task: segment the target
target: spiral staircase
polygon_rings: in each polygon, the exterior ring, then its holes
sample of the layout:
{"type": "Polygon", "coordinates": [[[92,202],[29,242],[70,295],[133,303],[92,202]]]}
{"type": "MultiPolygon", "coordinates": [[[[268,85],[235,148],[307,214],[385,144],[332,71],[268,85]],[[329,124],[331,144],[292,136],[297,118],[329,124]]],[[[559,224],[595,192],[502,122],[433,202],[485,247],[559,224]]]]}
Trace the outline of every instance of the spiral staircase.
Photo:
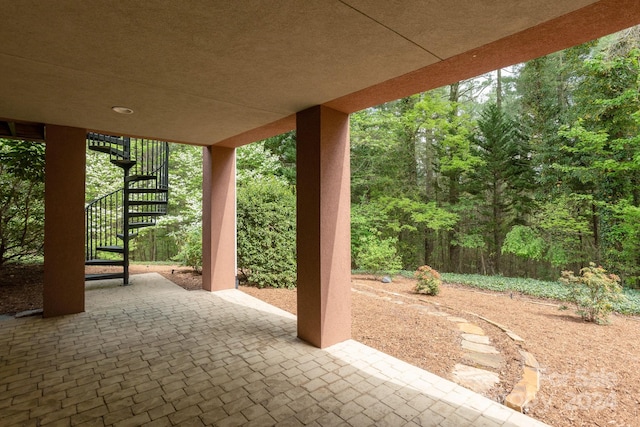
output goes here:
{"type": "Polygon", "coordinates": [[[109,155],[111,163],[123,170],[123,187],[88,203],[85,209],[86,241],[85,266],[116,266],[118,271],[114,272],[84,275],[86,280],[122,279],[124,285],[129,285],[129,252],[131,240],[138,236],[139,229],[156,225],[157,218],[167,214],[168,196],[168,162],[169,152],[168,143],[161,141],[112,136],[95,133],[87,133],[88,149],[109,155]]]}

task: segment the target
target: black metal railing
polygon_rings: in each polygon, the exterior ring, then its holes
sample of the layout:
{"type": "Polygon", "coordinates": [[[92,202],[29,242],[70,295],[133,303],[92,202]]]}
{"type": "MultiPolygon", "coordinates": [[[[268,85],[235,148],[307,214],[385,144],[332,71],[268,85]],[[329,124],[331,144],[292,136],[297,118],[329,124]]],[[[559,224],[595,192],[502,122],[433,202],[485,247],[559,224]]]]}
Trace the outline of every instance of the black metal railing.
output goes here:
{"type": "Polygon", "coordinates": [[[123,189],[119,189],[92,201],[85,207],[86,229],[86,260],[98,259],[98,247],[107,247],[120,245],[122,243],[118,235],[124,233],[124,226],[123,217],[124,193],[123,189]]]}
{"type": "Polygon", "coordinates": [[[131,151],[131,158],[136,160],[129,173],[128,181],[128,195],[130,219],[130,225],[134,228],[155,224],[157,217],[166,215],[168,191],[168,144],[164,141],[132,139],[130,143],[131,151]]]}
{"type": "Polygon", "coordinates": [[[117,165],[120,162],[131,160],[130,151],[130,138],[126,137],[118,137],[90,132],[86,135],[89,143],[89,148],[95,151],[103,152],[110,155],[110,160],[117,165]]]}
{"type": "Polygon", "coordinates": [[[154,188],[159,189],[168,189],[168,159],[169,153],[168,144],[162,141],[132,138],[125,138],[126,140],[129,153],[129,158],[135,162],[130,171],[130,176],[155,176],[156,180],[154,184],[154,188]]]}

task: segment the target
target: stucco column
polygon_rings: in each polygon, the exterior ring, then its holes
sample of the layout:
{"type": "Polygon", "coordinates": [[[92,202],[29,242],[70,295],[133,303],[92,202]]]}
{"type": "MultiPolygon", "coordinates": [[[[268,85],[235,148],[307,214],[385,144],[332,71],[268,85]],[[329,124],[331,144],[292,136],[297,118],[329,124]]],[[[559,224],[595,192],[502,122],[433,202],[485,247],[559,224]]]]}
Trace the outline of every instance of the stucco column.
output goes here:
{"type": "Polygon", "coordinates": [[[84,271],[85,249],[85,215],[84,211],[85,193],[86,129],[47,125],[46,130],[45,183],[45,220],[43,314],[47,317],[84,312],[85,306],[85,290],[84,271]]]}
{"type": "Polygon", "coordinates": [[[317,106],[297,113],[297,250],[298,268],[297,291],[298,337],[321,349],[351,338],[350,236],[350,174],[349,151],[349,115],[323,106],[317,106]]]}
{"type": "Polygon", "coordinates": [[[235,148],[211,146],[203,148],[203,176],[202,247],[203,264],[202,268],[203,290],[214,291],[235,288],[236,268],[236,186],[235,175],[236,171],[235,154],[235,148]]]}

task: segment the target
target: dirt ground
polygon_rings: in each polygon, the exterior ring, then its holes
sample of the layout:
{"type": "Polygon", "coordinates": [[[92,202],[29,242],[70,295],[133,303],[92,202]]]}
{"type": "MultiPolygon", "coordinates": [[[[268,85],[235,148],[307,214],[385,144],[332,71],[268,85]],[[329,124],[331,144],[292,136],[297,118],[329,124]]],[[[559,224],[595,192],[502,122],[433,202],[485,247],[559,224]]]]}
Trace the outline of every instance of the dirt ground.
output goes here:
{"type": "MultiPolygon", "coordinates": [[[[541,388],[535,400],[528,408],[528,414],[553,426],[638,426],[640,417],[640,318],[613,315],[610,325],[602,326],[586,323],[570,311],[559,311],[557,302],[501,293],[481,292],[464,286],[444,285],[437,297],[420,296],[413,292],[414,280],[395,277],[393,283],[385,284],[366,276],[352,276],[352,338],[448,379],[455,364],[462,361],[461,336],[455,324],[440,317],[426,315],[419,307],[424,306],[465,318],[483,329],[506,360],[499,370],[501,382],[485,395],[501,402],[521,376],[521,361],[517,350],[521,348],[533,354],[540,364],[542,373],[541,388]],[[474,315],[481,316],[510,329],[525,340],[524,345],[513,342],[500,329],[474,315]]],[[[0,314],[18,312],[42,307],[42,266],[4,267],[0,272],[0,314]]],[[[132,274],[155,271],[188,290],[201,289],[201,276],[186,268],[173,266],[137,265],[131,268],[132,274]]],[[[254,288],[241,286],[240,290],[296,314],[296,291],[254,288]]]]}

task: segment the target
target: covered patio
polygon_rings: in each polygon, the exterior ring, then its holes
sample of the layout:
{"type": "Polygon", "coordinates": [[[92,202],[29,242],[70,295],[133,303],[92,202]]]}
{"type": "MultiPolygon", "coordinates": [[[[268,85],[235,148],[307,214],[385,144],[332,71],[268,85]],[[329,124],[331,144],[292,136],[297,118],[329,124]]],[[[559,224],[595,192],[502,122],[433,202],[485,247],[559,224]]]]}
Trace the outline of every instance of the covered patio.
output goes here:
{"type": "Polygon", "coordinates": [[[0,426],[56,425],[131,426],[205,425],[228,426],[305,425],[328,426],[348,425],[485,426],[539,426],[543,424],[441,378],[352,340],[348,340],[325,349],[319,349],[296,338],[296,320],[294,316],[234,289],[211,293],[204,291],[186,291],[155,273],[132,276],[133,287],[121,287],[117,281],[93,282],[87,289],[86,313],[46,319],[28,318],[5,320],[0,323],[0,364],[0,426]]]}
{"type": "Polygon", "coordinates": [[[0,417],[2,425],[222,425],[253,424],[380,425],[537,425],[534,421],[434,376],[351,341],[350,269],[349,114],[363,109],[557,51],[640,23],[640,2],[634,0],[446,1],[261,1],[125,2],[63,0],[54,2],[28,1],[3,2],[3,23],[0,27],[0,136],[46,143],[44,317],[0,322],[0,417]],[[156,277],[136,277],[130,287],[84,285],[84,227],[86,136],[88,131],[170,141],[203,146],[203,292],[187,293],[156,277]],[[295,129],[297,133],[297,208],[298,318],[294,318],[236,292],[235,148],[295,129]]]}

